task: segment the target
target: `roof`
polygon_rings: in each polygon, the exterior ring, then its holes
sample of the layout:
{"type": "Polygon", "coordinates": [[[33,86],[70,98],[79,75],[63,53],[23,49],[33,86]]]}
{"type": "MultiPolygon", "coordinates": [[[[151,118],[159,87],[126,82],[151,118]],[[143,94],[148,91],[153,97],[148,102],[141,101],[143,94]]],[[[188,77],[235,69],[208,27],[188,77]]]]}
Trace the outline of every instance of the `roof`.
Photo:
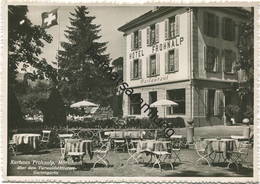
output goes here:
{"type": "MultiPolygon", "coordinates": [[[[199,8],[197,7],[169,7],[163,6],[165,7],[157,7],[156,9],[152,10],[151,10],[140,16],[134,19],[129,22],[118,28],[119,31],[124,32],[125,32],[130,29],[134,28],[147,22],[154,19],[164,15],[182,8],[199,8]]],[[[230,13],[247,18],[248,16],[249,11],[240,7],[200,7],[203,8],[211,8],[218,9],[222,11],[230,13]]]]}

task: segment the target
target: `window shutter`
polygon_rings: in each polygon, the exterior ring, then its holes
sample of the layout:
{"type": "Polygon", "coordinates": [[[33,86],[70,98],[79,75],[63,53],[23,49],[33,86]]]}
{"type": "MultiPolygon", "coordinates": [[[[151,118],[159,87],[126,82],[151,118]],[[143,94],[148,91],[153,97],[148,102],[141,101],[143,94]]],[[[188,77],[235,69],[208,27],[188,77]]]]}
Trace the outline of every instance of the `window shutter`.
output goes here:
{"type": "Polygon", "coordinates": [[[224,95],[223,90],[219,90],[219,95],[218,93],[219,97],[219,104],[218,109],[219,107],[219,112],[218,116],[221,118],[223,118],[224,110],[224,95]]]}
{"type": "Polygon", "coordinates": [[[204,68],[207,72],[208,70],[208,61],[207,63],[208,57],[207,59],[208,56],[207,49],[208,51],[207,46],[204,46],[204,68]]]}
{"type": "Polygon", "coordinates": [[[150,60],[148,56],[146,59],[146,73],[147,77],[150,77],[150,60]]]}
{"type": "Polygon", "coordinates": [[[158,52],[156,55],[156,74],[159,75],[160,75],[160,55],[158,52]]]}
{"type": "Polygon", "coordinates": [[[139,66],[138,69],[139,69],[138,73],[138,77],[141,78],[142,78],[142,59],[139,59],[139,64],[138,62],[139,66]]]}
{"type": "Polygon", "coordinates": [[[149,47],[150,43],[150,27],[151,26],[147,27],[147,44],[149,47]]]}
{"type": "Polygon", "coordinates": [[[180,34],[180,15],[176,15],[175,18],[175,33],[174,31],[175,35],[175,36],[179,36],[180,34]]]}
{"type": "Polygon", "coordinates": [[[236,35],[236,26],[234,21],[232,21],[232,34],[233,32],[232,37],[232,41],[235,41],[236,35]]]}
{"type": "Polygon", "coordinates": [[[220,102],[220,91],[219,90],[215,90],[214,103],[214,116],[218,116],[220,112],[219,110],[220,102]]]}
{"type": "Polygon", "coordinates": [[[217,49],[217,59],[218,65],[217,72],[222,72],[222,66],[221,53],[219,49],[217,49]]]}
{"type": "Polygon", "coordinates": [[[225,26],[226,22],[225,24],[226,20],[226,19],[224,16],[222,19],[222,38],[225,39],[226,39],[225,26]]]}
{"type": "Polygon", "coordinates": [[[138,47],[141,48],[142,46],[142,30],[139,30],[138,33],[138,47]]]}
{"type": "Polygon", "coordinates": [[[169,53],[167,50],[165,53],[165,73],[169,72],[168,65],[169,67],[169,53]]]}
{"type": "Polygon", "coordinates": [[[226,58],[227,52],[228,51],[224,50],[222,51],[223,61],[224,65],[223,63],[224,67],[224,72],[227,72],[227,68],[226,70],[227,66],[226,68],[227,62],[226,58]]]}
{"type": "Polygon", "coordinates": [[[169,19],[166,19],[165,22],[165,39],[166,41],[169,37],[169,19]]]}
{"type": "Polygon", "coordinates": [[[155,42],[158,43],[159,41],[159,26],[158,22],[155,26],[155,42]]]}
{"type": "Polygon", "coordinates": [[[204,98],[205,110],[204,110],[206,118],[208,115],[208,89],[204,89],[204,98]]]}
{"type": "Polygon", "coordinates": [[[205,35],[208,35],[208,17],[207,12],[204,12],[203,15],[203,22],[204,20],[203,24],[204,22],[203,27],[203,31],[205,35]]]}
{"type": "Polygon", "coordinates": [[[133,61],[134,60],[130,61],[130,79],[132,80],[134,78],[133,67],[133,61]]]}
{"type": "Polygon", "coordinates": [[[174,50],[174,67],[175,71],[179,71],[179,50],[180,49],[176,48],[174,50]]]}
{"type": "Polygon", "coordinates": [[[213,36],[218,37],[219,33],[219,17],[217,16],[215,16],[215,27],[216,25],[215,30],[215,35],[213,36]]]}
{"type": "Polygon", "coordinates": [[[131,50],[134,50],[134,33],[132,33],[131,36],[131,50]]]}
{"type": "Polygon", "coordinates": [[[232,67],[231,72],[234,73],[235,71],[234,66],[235,68],[236,62],[236,54],[233,50],[232,52],[232,67]]]}
{"type": "Polygon", "coordinates": [[[219,72],[219,50],[215,48],[214,49],[214,55],[215,59],[214,63],[214,67],[213,71],[215,72],[219,72]]]}

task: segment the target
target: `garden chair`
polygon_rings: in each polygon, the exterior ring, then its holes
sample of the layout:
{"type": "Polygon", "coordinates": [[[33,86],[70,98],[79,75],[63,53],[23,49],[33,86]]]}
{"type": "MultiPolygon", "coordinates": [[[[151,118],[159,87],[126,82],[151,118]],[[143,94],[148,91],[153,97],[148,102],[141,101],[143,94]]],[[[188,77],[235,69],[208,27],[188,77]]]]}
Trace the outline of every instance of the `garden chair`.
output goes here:
{"type": "Polygon", "coordinates": [[[103,162],[106,166],[107,168],[109,165],[109,161],[107,160],[107,156],[110,149],[111,149],[111,145],[110,140],[104,144],[98,149],[94,151],[93,150],[94,156],[96,153],[97,159],[93,166],[93,170],[95,168],[96,164],[101,162],[101,163],[103,162]]]}
{"type": "Polygon", "coordinates": [[[202,141],[195,141],[194,146],[195,144],[195,148],[197,153],[200,158],[197,160],[195,161],[198,162],[201,160],[205,160],[207,162],[210,167],[211,165],[208,159],[209,157],[210,159],[210,154],[212,153],[209,153],[207,149],[208,145],[202,141]]]}
{"type": "Polygon", "coordinates": [[[181,148],[182,145],[180,141],[176,142],[176,144],[173,144],[172,147],[171,152],[172,150],[172,156],[174,157],[174,161],[175,163],[177,159],[178,160],[181,162],[180,156],[181,148]]]}
{"type": "Polygon", "coordinates": [[[172,156],[171,150],[172,148],[171,143],[170,141],[166,143],[166,150],[165,147],[164,149],[162,144],[159,145],[158,149],[157,149],[151,153],[153,153],[154,156],[155,154],[155,159],[156,159],[153,165],[153,169],[155,165],[158,165],[161,171],[162,171],[161,166],[161,164],[170,164],[170,165],[173,171],[173,167],[172,156]],[[167,163],[166,160],[169,160],[167,163]]]}
{"type": "Polygon", "coordinates": [[[49,143],[51,131],[49,130],[43,130],[42,133],[42,138],[40,144],[40,148],[43,149],[43,148],[47,149],[49,143]]]}
{"type": "Polygon", "coordinates": [[[9,140],[8,145],[8,151],[10,151],[15,157],[16,155],[16,145],[14,141],[13,140],[9,140]]]}
{"type": "Polygon", "coordinates": [[[124,138],[124,132],[115,132],[115,136],[113,140],[114,147],[114,151],[118,151],[119,150],[123,151],[125,150],[126,142],[124,138]]]}
{"type": "Polygon", "coordinates": [[[66,161],[67,159],[70,164],[76,163],[74,164],[77,164],[82,165],[83,163],[83,158],[85,154],[85,153],[80,151],[80,148],[81,144],[80,146],[81,140],[79,139],[65,139],[65,154],[64,158],[66,161]]]}
{"type": "Polygon", "coordinates": [[[250,149],[251,144],[247,142],[240,142],[238,148],[236,150],[228,152],[229,154],[229,156],[227,168],[229,168],[231,164],[235,164],[235,165],[237,169],[238,172],[243,163],[246,163],[246,161],[248,157],[249,147],[250,149]]]}
{"type": "Polygon", "coordinates": [[[105,145],[106,145],[107,142],[110,141],[109,136],[107,138],[103,138],[100,131],[98,132],[99,142],[99,143],[101,147],[105,145]]]}
{"type": "Polygon", "coordinates": [[[138,160],[138,155],[139,155],[137,151],[137,145],[135,144],[129,139],[130,140],[126,140],[126,144],[128,153],[130,156],[127,161],[127,165],[128,163],[131,159],[135,161],[138,165],[139,161],[138,160]]]}

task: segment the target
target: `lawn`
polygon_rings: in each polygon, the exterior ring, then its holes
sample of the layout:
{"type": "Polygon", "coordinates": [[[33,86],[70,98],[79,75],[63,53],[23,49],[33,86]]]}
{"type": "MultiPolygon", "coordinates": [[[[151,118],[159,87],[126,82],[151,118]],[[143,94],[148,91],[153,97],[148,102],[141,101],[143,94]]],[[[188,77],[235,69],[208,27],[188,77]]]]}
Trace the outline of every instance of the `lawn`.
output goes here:
{"type": "MultiPolygon", "coordinates": [[[[54,166],[70,168],[75,170],[48,170],[49,165],[39,164],[29,168],[32,164],[28,165],[14,164],[9,164],[8,175],[13,176],[47,175],[58,176],[132,176],[159,176],[164,177],[168,176],[177,177],[199,177],[203,176],[208,177],[253,177],[253,149],[250,147],[247,163],[239,172],[234,168],[226,168],[227,164],[222,162],[213,164],[210,168],[206,163],[196,161],[199,157],[193,147],[188,148],[190,149],[182,149],[180,154],[181,162],[175,162],[173,171],[169,165],[163,165],[162,171],[157,167],[154,168],[146,162],[150,159],[144,155],[143,157],[145,162],[137,164],[131,162],[127,165],[127,160],[130,155],[126,152],[116,152],[112,150],[109,153],[108,158],[110,165],[108,168],[101,164],[97,165],[96,169],[92,169],[94,163],[96,159],[96,155],[91,161],[87,154],[84,158],[84,162],[83,167],[77,168],[69,166],[65,163],[59,164],[62,160],[60,150],[59,148],[53,148],[33,154],[25,154],[19,153],[15,156],[10,155],[9,162],[15,163],[15,161],[28,161],[33,162],[33,160],[41,161],[42,163],[51,161],[54,166]],[[43,170],[39,170],[39,166],[47,166],[43,170]]],[[[199,127],[194,130],[195,137],[206,137],[206,138],[219,136],[224,137],[232,135],[242,135],[243,130],[243,126],[232,126],[228,127],[222,126],[215,126],[213,127],[199,127]]],[[[176,134],[180,134],[186,136],[186,129],[176,129],[176,134]]]]}

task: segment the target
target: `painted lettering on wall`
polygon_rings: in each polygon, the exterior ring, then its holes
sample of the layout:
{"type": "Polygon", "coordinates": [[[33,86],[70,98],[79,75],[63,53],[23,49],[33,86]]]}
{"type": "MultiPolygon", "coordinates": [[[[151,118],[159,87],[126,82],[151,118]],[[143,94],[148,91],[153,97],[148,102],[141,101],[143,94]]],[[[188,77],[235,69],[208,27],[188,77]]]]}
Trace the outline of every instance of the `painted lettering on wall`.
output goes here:
{"type": "Polygon", "coordinates": [[[132,52],[129,54],[129,59],[136,59],[140,57],[144,56],[143,50],[140,50],[132,52]]]}
{"type": "Polygon", "coordinates": [[[155,45],[152,46],[152,53],[155,53],[159,51],[163,51],[162,50],[174,48],[179,46],[183,43],[184,39],[184,37],[177,37],[171,40],[166,41],[163,43],[159,43],[155,45]]]}
{"type": "Polygon", "coordinates": [[[168,75],[165,75],[167,76],[153,78],[143,79],[141,79],[141,83],[145,84],[150,83],[158,82],[168,80],[168,75]]]}

